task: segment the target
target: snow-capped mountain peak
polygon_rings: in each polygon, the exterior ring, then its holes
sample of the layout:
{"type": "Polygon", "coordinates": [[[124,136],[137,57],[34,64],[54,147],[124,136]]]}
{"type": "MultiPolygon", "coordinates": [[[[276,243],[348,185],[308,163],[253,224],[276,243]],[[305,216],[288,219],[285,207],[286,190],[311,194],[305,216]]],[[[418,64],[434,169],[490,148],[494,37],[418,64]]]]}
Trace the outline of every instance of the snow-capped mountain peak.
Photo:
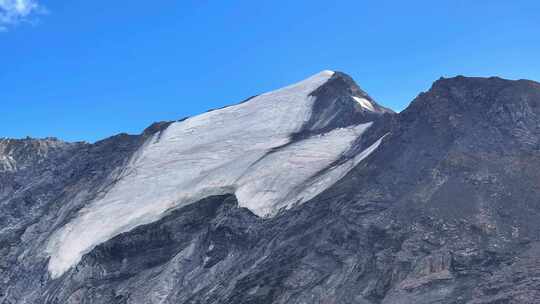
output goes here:
{"type": "Polygon", "coordinates": [[[101,243],[119,234],[160,219],[170,210],[191,204],[207,196],[230,193],[235,194],[241,207],[247,208],[260,217],[272,217],[280,211],[310,200],[333,184],[373,151],[380,144],[380,140],[345,162],[335,165],[336,161],[351,149],[352,145],[372,124],[368,121],[361,121],[353,114],[350,119],[336,115],[354,108],[354,101],[345,98],[345,107],[324,95],[325,86],[330,85],[335,73],[331,71],[323,71],[298,83],[257,96],[243,103],[209,112],[174,123],[161,132],[148,139],[118,176],[110,177],[115,180],[114,185],[101,196],[82,209],[78,215],[53,235],[46,250],[50,256],[49,269],[53,277],[58,277],[81,259],[82,255],[101,243]]]}
{"type": "Polygon", "coordinates": [[[65,143],[53,140],[0,140],[0,302],[11,303],[260,303],[304,303],[321,302],[344,303],[455,303],[461,296],[463,303],[490,303],[516,299],[520,303],[540,303],[538,278],[540,273],[539,208],[540,188],[540,84],[535,81],[461,77],[439,80],[401,113],[388,113],[342,72],[320,73],[289,87],[256,96],[240,104],[213,111],[181,121],[152,123],[141,135],[120,134],[95,143],[65,143]],[[364,107],[356,98],[371,105],[364,107]]]}

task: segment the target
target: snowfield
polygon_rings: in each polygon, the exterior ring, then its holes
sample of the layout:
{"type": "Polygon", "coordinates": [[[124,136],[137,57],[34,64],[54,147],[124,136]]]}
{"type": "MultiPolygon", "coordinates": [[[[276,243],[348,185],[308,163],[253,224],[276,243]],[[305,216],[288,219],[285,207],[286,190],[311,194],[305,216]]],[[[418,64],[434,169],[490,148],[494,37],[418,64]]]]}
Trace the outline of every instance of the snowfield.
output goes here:
{"type": "MultiPolygon", "coordinates": [[[[233,193],[237,196],[240,206],[245,207],[261,217],[272,217],[282,210],[311,199],[332,185],[378,147],[380,140],[352,159],[335,167],[328,168],[351,147],[352,143],[368,129],[371,123],[338,129],[295,142],[290,142],[291,134],[300,131],[303,124],[309,120],[315,98],[309,94],[328,81],[334,73],[330,71],[324,71],[296,84],[255,97],[244,103],[205,113],[171,125],[165,130],[149,139],[132,158],[116,183],[103,196],[87,205],[76,217],[56,232],[49,241],[46,250],[50,258],[48,268],[52,277],[56,278],[78,263],[84,254],[113,237],[141,225],[157,221],[170,210],[190,204],[210,195],[233,193]]],[[[370,102],[357,100],[363,106],[369,109],[370,102]]]]}

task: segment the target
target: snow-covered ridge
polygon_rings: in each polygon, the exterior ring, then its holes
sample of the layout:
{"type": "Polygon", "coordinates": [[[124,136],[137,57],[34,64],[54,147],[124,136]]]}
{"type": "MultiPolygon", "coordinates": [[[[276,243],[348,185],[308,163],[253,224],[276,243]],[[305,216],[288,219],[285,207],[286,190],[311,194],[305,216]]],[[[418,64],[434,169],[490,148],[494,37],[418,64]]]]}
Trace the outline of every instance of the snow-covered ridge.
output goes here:
{"type": "Polygon", "coordinates": [[[324,71],[298,83],[272,92],[260,95],[244,103],[205,113],[171,125],[161,133],[149,139],[130,161],[118,182],[105,194],[85,207],[78,216],[56,232],[49,241],[46,252],[50,255],[49,268],[52,277],[57,277],[79,262],[82,256],[99,244],[134,227],[158,220],[169,210],[193,203],[207,196],[228,193],[235,193],[241,206],[249,209],[260,217],[272,217],[281,210],[309,200],[333,184],[376,148],[380,140],[355,158],[335,168],[327,168],[351,147],[352,143],[368,129],[371,123],[337,129],[299,141],[291,143],[291,135],[301,130],[304,123],[309,120],[315,98],[309,94],[329,80],[334,73],[330,71],[324,71]]]}

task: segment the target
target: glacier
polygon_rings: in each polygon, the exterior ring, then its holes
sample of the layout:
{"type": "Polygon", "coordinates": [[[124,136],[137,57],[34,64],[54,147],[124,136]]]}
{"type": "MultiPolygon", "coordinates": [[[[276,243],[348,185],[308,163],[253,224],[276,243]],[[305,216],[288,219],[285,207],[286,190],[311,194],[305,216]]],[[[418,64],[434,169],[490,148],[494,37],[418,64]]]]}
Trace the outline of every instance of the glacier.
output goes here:
{"type": "MultiPolygon", "coordinates": [[[[46,253],[50,257],[48,267],[51,277],[57,278],[79,262],[83,255],[98,245],[121,233],[129,231],[135,227],[157,221],[173,209],[191,204],[207,196],[231,193],[237,195],[239,206],[247,208],[260,217],[271,217],[284,210],[311,199],[332,185],[377,148],[382,138],[351,159],[338,165],[333,165],[371,125],[369,122],[333,130],[293,142],[292,135],[300,131],[310,117],[316,97],[310,94],[333,77],[333,71],[323,71],[299,83],[271,92],[260,95],[239,104],[212,111],[174,123],[148,139],[132,158],[119,175],[111,178],[115,180],[112,186],[99,197],[87,205],[71,220],[55,232],[47,242],[46,253]]],[[[355,100],[368,108],[366,104],[351,96],[355,100]]]]}

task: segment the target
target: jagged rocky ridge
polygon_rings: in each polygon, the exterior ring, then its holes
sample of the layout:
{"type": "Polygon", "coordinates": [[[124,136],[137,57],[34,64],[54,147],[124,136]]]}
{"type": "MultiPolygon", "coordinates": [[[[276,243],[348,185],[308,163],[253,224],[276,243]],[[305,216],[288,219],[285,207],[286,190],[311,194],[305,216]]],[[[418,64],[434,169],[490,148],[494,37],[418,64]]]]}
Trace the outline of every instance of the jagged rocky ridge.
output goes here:
{"type": "MultiPolygon", "coordinates": [[[[459,77],[437,80],[429,91],[421,94],[399,115],[378,105],[345,74],[322,72],[318,83],[300,98],[309,108],[281,121],[279,126],[295,124],[284,132],[267,133],[287,135],[274,145],[265,148],[261,159],[271,159],[269,177],[291,169],[278,166],[299,154],[282,152],[308,142],[304,152],[330,148],[333,131],[340,140],[350,138],[337,153],[324,157],[324,166],[296,181],[293,193],[303,193],[314,180],[325,186],[306,201],[268,200],[278,208],[263,213],[257,206],[265,199],[250,200],[251,195],[239,197],[237,183],[189,201],[174,196],[171,204],[156,216],[125,229],[117,229],[83,250],[81,259],[55,275],[50,266],[55,254],[49,245],[64,230],[91,210],[87,207],[105,200],[126,177],[127,171],[151,143],[165,142],[189,121],[154,124],[139,136],[119,135],[94,144],[66,143],[56,140],[4,140],[0,141],[0,303],[535,303],[540,301],[540,221],[540,84],[531,81],[459,77]]],[[[142,203],[153,207],[152,197],[163,197],[159,188],[142,203]]],[[[157,180],[141,184],[143,192],[161,183],[157,180]]],[[[212,117],[228,111],[236,113],[234,106],[209,113],[212,117]]],[[[101,229],[108,221],[100,217],[91,229],[101,229]]],[[[79,237],[58,239],[78,246],[79,237]]],[[[299,99],[281,95],[282,102],[299,99]]],[[[181,144],[166,155],[183,149],[181,144]]],[[[249,107],[251,99],[238,106],[249,107]]]]}

